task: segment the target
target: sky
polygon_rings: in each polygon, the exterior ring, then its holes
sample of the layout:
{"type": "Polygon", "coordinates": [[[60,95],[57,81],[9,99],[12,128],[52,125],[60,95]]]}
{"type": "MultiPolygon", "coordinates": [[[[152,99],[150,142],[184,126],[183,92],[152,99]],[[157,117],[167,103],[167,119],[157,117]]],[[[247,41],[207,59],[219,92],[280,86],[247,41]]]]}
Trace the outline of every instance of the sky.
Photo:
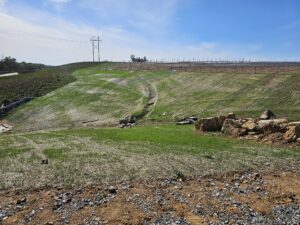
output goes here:
{"type": "Polygon", "coordinates": [[[294,0],[0,0],[0,57],[11,56],[20,61],[43,63],[49,65],[58,65],[67,63],[92,60],[92,50],[90,39],[94,36],[101,36],[101,60],[129,61],[131,54],[153,60],[237,60],[300,61],[300,0],[294,0]]]}

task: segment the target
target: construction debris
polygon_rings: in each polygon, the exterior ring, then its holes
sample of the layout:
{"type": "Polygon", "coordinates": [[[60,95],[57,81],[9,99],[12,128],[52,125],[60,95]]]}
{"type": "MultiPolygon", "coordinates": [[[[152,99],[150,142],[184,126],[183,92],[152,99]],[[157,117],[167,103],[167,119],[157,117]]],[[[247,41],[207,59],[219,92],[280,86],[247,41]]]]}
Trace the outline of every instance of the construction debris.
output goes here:
{"type": "Polygon", "coordinates": [[[176,125],[177,124],[178,125],[182,125],[195,124],[197,122],[198,118],[193,116],[191,117],[185,118],[181,120],[177,121],[176,125]]]}
{"type": "Polygon", "coordinates": [[[134,116],[131,115],[127,116],[123,119],[119,121],[119,128],[130,128],[136,124],[137,120],[138,119],[134,116]]]}
{"type": "Polygon", "coordinates": [[[5,121],[0,121],[0,134],[3,133],[10,131],[13,127],[9,122],[5,121]]]}
{"type": "Polygon", "coordinates": [[[1,105],[0,110],[0,117],[4,117],[7,113],[16,108],[34,99],[33,97],[25,97],[17,101],[10,102],[6,102],[1,105]]]}

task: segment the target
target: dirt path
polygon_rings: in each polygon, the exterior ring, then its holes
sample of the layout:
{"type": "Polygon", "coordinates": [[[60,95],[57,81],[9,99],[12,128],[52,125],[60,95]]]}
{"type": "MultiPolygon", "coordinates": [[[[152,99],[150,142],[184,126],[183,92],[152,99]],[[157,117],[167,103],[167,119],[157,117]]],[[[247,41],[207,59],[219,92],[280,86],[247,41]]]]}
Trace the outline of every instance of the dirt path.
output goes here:
{"type": "Polygon", "coordinates": [[[152,111],[156,104],[158,99],[158,92],[156,86],[152,83],[150,82],[140,75],[139,77],[141,81],[141,88],[143,91],[144,95],[148,98],[146,103],[143,108],[142,112],[137,116],[137,119],[141,119],[143,118],[152,111]]]}
{"type": "Polygon", "coordinates": [[[213,176],[186,180],[182,177],[149,181],[124,181],[111,184],[79,186],[68,188],[58,186],[46,189],[25,191],[19,189],[0,193],[0,224],[6,225],[13,224],[30,224],[43,225],[47,224],[114,225],[126,224],[139,225],[161,225],[170,224],[187,225],[192,224],[196,225],[205,224],[299,224],[300,218],[300,174],[295,172],[279,172],[263,174],[250,172],[244,173],[221,174],[213,176]]]}
{"type": "MultiPolygon", "coordinates": [[[[140,79],[138,79],[141,91],[142,91],[143,95],[147,97],[147,101],[144,105],[140,113],[136,115],[135,115],[138,120],[140,120],[144,118],[147,114],[151,113],[157,102],[158,98],[158,92],[156,86],[143,77],[144,76],[139,75],[138,78],[140,79]]],[[[127,82],[126,79],[114,78],[103,78],[103,80],[114,83],[121,86],[126,86],[127,82]]]]}

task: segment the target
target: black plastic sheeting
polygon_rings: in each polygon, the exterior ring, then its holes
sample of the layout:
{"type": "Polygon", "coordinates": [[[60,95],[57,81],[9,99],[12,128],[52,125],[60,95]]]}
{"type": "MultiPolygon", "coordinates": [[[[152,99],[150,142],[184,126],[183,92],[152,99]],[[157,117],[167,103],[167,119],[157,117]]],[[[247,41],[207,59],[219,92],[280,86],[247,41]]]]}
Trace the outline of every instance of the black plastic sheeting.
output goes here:
{"type": "Polygon", "coordinates": [[[9,103],[1,108],[0,109],[0,118],[5,116],[7,113],[16,108],[34,99],[33,97],[25,97],[17,101],[9,103]]]}

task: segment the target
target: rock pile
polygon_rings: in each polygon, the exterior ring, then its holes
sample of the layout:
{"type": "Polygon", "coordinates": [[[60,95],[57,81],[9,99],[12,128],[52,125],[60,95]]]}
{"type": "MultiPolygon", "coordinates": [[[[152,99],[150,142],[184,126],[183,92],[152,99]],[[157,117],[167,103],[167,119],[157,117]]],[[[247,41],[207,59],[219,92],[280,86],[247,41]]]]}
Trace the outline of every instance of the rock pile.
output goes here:
{"type": "Polygon", "coordinates": [[[202,132],[221,132],[226,135],[238,138],[241,138],[251,140],[258,140],[269,143],[296,143],[300,144],[300,122],[290,122],[285,118],[276,118],[275,114],[271,111],[267,110],[258,118],[236,118],[235,114],[231,113],[226,116],[203,118],[197,121],[195,125],[197,131],[202,132]]]}

